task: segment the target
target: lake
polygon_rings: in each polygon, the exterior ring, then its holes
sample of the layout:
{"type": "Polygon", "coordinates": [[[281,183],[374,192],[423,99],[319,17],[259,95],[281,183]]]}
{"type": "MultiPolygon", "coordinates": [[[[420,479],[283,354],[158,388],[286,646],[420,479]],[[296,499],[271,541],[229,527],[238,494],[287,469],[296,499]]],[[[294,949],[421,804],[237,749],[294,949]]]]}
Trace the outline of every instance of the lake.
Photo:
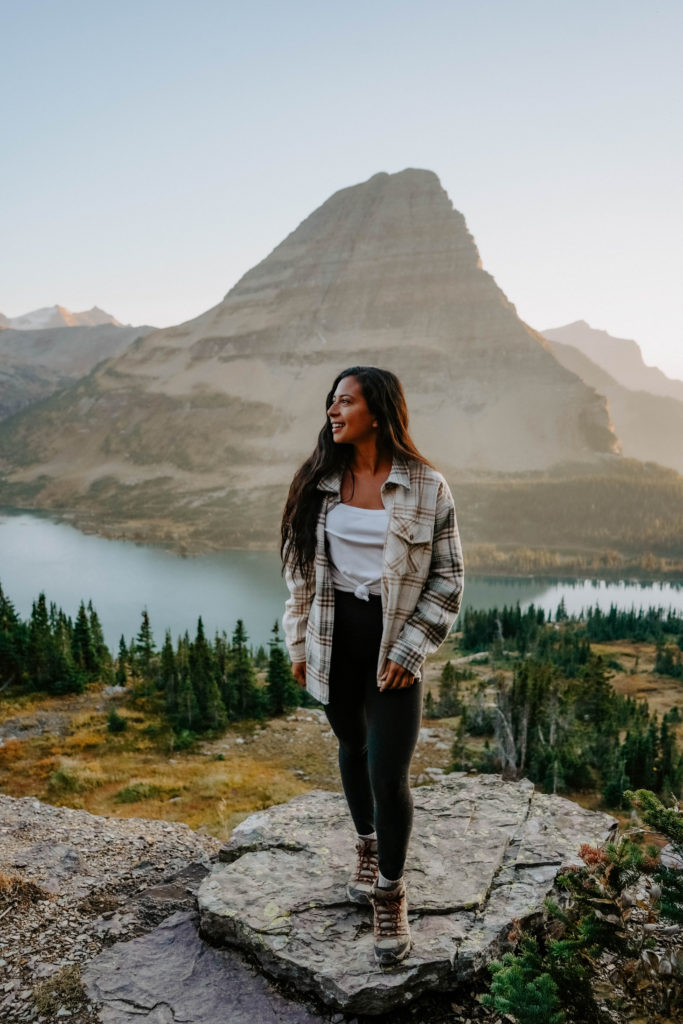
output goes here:
{"type": "MultiPolygon", "coordinates": [[[[148,609],[156,642],[160,645],[168,627],[174,638],[188,630],[193,636],[200,615],[208,635],[224,630],[230,635],[238,618],[243,619],[253,645],[267,644],[274,621],[281,618],[287,588],[280,575],[279,556],[274,552],[231,551],[187,558],[159,548],[83,534],[76,529],[41,516],[0,512],[0,584],[20,615],[27,618],[40,591],[74,617],[81,599],[91,599],[101,620],[107,643],[116,651],[121,633],[128,640],[138,632],[142,608],[148,609]]],[[[472,576],[466,579],[465,606],[483,608],[519,602],[523,608],[532,602],[553,614],[563,597],[569,614],[596,604],[606,611],[613,602],[620,608],[660,606],[683,613],[683,586],[667,583],[611,582],[600,580],[554,581],[543,578],[492,579],[472,576]]]]}

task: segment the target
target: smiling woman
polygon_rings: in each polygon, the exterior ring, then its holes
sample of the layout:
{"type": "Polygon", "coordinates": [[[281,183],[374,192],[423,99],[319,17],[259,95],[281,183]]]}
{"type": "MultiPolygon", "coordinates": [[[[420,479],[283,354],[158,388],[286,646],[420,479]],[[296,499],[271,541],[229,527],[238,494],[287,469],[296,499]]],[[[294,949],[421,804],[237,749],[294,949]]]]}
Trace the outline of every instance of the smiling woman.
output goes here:
{"type": "Polygon", "coordinates": [[[358,365],[339,374],[326,401],[326,420],[313,453],[294,476],[282,520],[282,557],[289,593],[283,622],[296,680],[324,704],[327,717],[339,742],[339,762],[343,786],[357,834],[357,865],[347,888],[349,901],[373,905],[376,960],[387,968],[405,959],[411,946],[403,872],[414,813],[408,775],[422,716],[422,663],[446,638],[461,604],[463,585],[462,556],[452,496],[444,479],[417,450],[408,431],[408,414],[402,386],[393,372],[358,365]]]}
{"type": "Polygon", "coordinates": [[[372,442],[378,427],[378,422],[370,411],[362,391],[361,385],[354,375],[343,378],[336,390],[328,410],[328,414],[334,443],[365,445],[372,442]]]}

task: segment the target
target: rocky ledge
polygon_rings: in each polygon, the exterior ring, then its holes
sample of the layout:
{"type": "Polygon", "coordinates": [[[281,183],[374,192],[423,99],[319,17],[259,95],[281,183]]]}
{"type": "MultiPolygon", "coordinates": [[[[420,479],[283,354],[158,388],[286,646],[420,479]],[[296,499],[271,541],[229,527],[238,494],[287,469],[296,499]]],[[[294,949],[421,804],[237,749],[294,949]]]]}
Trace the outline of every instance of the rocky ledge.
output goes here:
{"type": "Polygon", "coordinates": [[[344,798],[318,790],[251,816],[236,828],[198,892],[201,934],[213,944],[238,947],[254,958],[266,973],[320,999],[335,1010],[377,1015],[414,999],[427,990],[449,991],[472,979],[505,948],[514,923],[539,913],[561,867],[577,861],[581,843],[602,843],[616,822],[605,814],[585,810],[565,798],[535,793],[531,782],[508,783],[497,776],[469,777],[456,773],[435,784],[415,789],[415,822],[406,875],[414,946],[406,962],[392,971],[382,971],[374,963],[371,910],[348,903],[344,890],[354,854],[354,842],[344,798]]]}

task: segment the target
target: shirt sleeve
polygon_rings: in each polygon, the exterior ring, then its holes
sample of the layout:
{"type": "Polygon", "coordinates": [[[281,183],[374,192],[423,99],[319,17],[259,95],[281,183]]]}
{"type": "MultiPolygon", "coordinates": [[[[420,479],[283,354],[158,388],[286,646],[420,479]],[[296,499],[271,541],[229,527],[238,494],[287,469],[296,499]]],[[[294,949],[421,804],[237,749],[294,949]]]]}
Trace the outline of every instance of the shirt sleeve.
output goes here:
{"type": "Polygon", "coordinates": [[[305,647],[306,631],[310,610],[315,593],[315,582],[313,578],[307,580],[296,570],[289,565],[285,565],[285,579],[289,592],[289,597],[285,604],[285,610],[282,621],[284,635],[290,658],[293,663],[306,661],[305,647]]]}
{"type": "Polygon", "coordinates": [[[442,480],[437,497],[432,552],[429,573],[414,610],[408,618],[390,649],[387,658],[400,664],[415,676],[419,674],[425,658],[439,648],[448,635],[461,605],[464,583],[464,566],[453,498],[446,482],[442,480]]]}

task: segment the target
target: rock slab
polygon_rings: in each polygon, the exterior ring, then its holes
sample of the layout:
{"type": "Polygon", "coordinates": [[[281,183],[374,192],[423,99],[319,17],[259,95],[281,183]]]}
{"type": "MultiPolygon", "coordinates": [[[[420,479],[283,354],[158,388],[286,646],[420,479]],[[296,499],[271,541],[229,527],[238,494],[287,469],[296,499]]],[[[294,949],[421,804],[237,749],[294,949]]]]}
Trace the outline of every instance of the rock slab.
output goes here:
{"type": "Polygon", "coordinates": [[[406,874],[414,948],[402,966],[389,971],[379,969],[374,962],[371,910],[348,902],[345,887],[354,856],[354,835],[343,796],[318,790],[249,817],[237,827],[198,892],[201,934],[215,944],[238,946],[255,958],[266,972],[320,998],[334,1009],[367,1014],[385,1013],[429,990],[448,991],[467,981],[504,950],[512,923],[539,913],[560,868],[577,861],[581,843],[602,843],[615,821],[610,816],[586,810],[564,798],[535,793],[531,782],[509,783],[494,775],[470,777],[457,773],[414,791],[415,821],[406,874]]]}
{"type": "Polygon", "coordinates": [[[102,1005],[98,1016],[102,1024],[216,1024],[223,1021],[238,1024],[318,1024],[321,1020],[305,1008],[287,1000],[236,954],[211,948],[199,940],[195,913],[182,912],[173,915],[148,934],[117,945],[104,952],[84,969],[83,979],[89,998],[102,1005]]]}

